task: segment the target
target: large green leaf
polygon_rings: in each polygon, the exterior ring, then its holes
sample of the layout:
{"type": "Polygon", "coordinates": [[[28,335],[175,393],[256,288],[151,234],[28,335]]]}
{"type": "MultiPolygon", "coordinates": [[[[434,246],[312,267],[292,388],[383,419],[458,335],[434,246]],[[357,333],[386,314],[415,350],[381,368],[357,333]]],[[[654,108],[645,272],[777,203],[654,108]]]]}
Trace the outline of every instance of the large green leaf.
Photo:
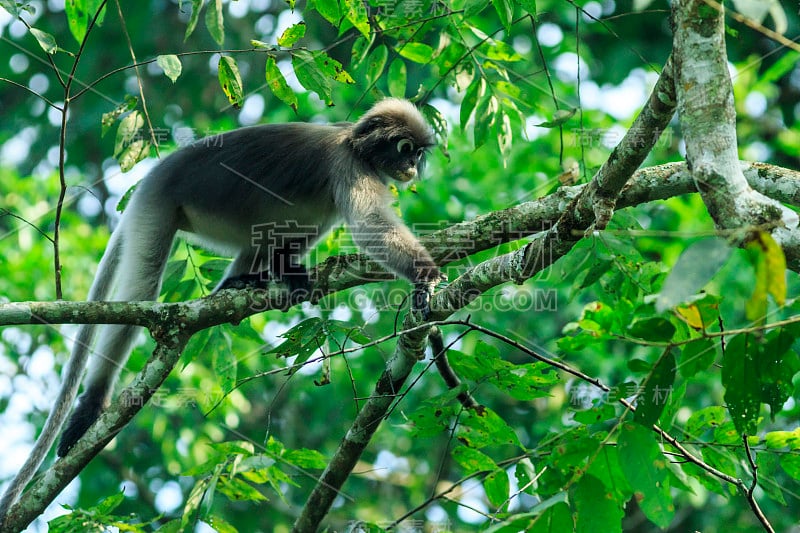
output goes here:
{"type": "Polygon", "coordinates": [[[595,533],[600,532],[607,533],[622,532],[621,525],[624,514],[622,502],[616,501],[599,480],[593,476],[588,474],[582,476],[574,488],[572,495],[572,504],[575,520],[575,532],[580,533],[595,533]]]}
{"type": "Polygon", "coordinates": [[[625,459],[620,461],[620,466],[634,492],[639,506],[647,518],[662,528],[666,528],[671,522],[675,512],[674,504],[667,481],[667,466],[666,459],[658,445],[652,432],[641,426],[626,423],[621,426],[618,442],[619,456],[625,459]]]}
{"type": "Polygon", "coordinates": [[[675,348],[669,348],[660,358],[650,374],[643,390],[637,398],[637,407],[634,418],[639,423],[646,427],[655,423],[669,402],[673,389],[676,372],[676,359],[674,354],[675,348]]]}

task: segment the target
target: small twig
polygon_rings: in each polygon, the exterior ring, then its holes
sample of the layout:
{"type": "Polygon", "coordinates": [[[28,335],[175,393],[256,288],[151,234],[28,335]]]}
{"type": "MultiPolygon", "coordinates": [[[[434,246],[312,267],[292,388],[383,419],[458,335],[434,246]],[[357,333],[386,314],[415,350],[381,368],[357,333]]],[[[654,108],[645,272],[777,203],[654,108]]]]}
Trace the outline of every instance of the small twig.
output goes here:
{"type": "Polygon", "coordinates": [[[139,93],[141,99],[143,112],[150,134],[150,141],[154,148],[157,156],[159,156],[159,148],[152,122],[148,110],[145,93],[143,88],[142,79],[137,62],[136,56],[121,7],[119,0],[115,0],[115,3],[120,21],[121,28],[126,40],[131,57],[133,62],[139,93]]]}
{"type": "MultiPolygon", "coordinates": [[[[439,372],[449,389],[458,389],[461,385],[461,381],[451,367],[447,358],[447,351],[452,345],[445,347],[442,334],[439,328],[435,326],[429,331],[429,340],[433,353],[433,358],[439,372]]],[[[479,403],[475,400],[468,390],[464,390],[458,394],[457,398],[464,408],[471,410],[477,409],[481,407],[479,403]]],[[[465,335],[470,331],[468,330],[461,335],[465,335]]]]}
{"type": "Polygon", "coordinates": [[[22,222],[27,225],[33,229],[43,237],[52,243],[54,243],[53,238],[49,236],[46,232],[32,223],[21,216],[14,213],[9,210],[4,208],[0,208],[0,218],[7,216],[14,218],[22,222]]]}
{"type": "Polygon", "coordinates": [[[63,109],[48,99],[43,95],[35,91],[29,87],[25,85],[9,79],[8,78],[0,77],[0,81],[8,83],[24,90],[30,93],[36,97],[44,102],[51,107],[59,111],[59,112],[63,112],[63,109]]]}
{"type": "MultiPolygon", "coordinates": [[[[75,56],[71,69],[64,84],[64,102],[61,112],[61,121],[59,139],[59,164],[58,162],[60,188],[54,223],[54,235],[52,240],[53,244],[54,254],[55,295],[58,300],[63,299],[61,278],[60,243],[60,226],[67,189],[65,164],[66,160],[66,132],[69,106],[71,102],[71,90],[78,64],[84,50],[90,34],[100,14],[105,7],[107,0],[102,0],[87,28],[78,51],[75,56]]],[[[54,66],[54,69],[58,75],[58,69],[54,66]]]]}
{"type": "Polygon", "coordinates": [[[774,529],[764,514],[754,496],[754,492],[758,484],[758,477],[757,473],[758,467],[752,454],[748,440],[748,435],[744,432],[742,439],[747,459],[751,469],[752,477],[752,482],[749,488],[744,487],[744,482],[740,480],[741,487],[752,510],[767,532],[774,533],[774,529]]]}

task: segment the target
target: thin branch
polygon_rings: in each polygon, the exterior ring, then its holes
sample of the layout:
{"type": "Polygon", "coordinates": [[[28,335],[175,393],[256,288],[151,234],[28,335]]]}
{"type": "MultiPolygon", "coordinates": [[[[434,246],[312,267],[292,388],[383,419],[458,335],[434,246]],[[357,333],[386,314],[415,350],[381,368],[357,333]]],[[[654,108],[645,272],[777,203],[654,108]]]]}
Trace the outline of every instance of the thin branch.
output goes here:
{"type": "MultiPolygon", "coordinates": [[[[797,52],[800,52],[800,44],[796,40],[790,40],[779,33],[766,27],[750,18],[743,16],[735,11],[728,9],[728,15],[735,20],[743,24],[760,33],[768,38],[776,41],[782,45],[782,47],[787,47],[797,52]]],[[[725,8],[719,3],[714,0],[703,0],[706,4],[725,14],[725,8]]],[[[784,6],[777,6],[782,9],[784,6]]]]}
{"type": "MultiPolygon", "coordinates": [[[[137,85],[142,104],[143,113],[149,130],[151,144],[154,146],[157,157],[159,154],[159,146],[156,138],[154,128],[149,113],[145,94],[142,82],[142,77],[137,65],[134,68],[137,85]]],[[[138,64],[137,63],[136,55],[130,37],[125,19],[119,0],[114,0],[119,18],[122,31],[125,37],[130,55],[134,65],[138,64]]]]}
{"type": "MultiPolygon", "coordinates": [[[[135,415],[158,389],[176,364],[185,345],[189,338],[184,331],[177,329],[159,338],[155,350],[143,369],[129,386],[125,388],[111,405],[87,431],[65,457],[59,459],[44,475],[37,479],[11,508],[6,516],[0,529],[0,533],[23,531],[83,469],[135,415]]],[[[181,323],[175,320],[172,325],[181,323]]]]}
{"type": "Polygon", "coordinates": [[[61,112],[61,121],[59,137],[59,163],[58,161],[60,190],[55,214],[53,243],[54,257],[55,295],[58,300],[63,299],[61,277],[60,244],[60,226],[67,189],[65,164],[66,160],[66,133],[69,107],[71,100],[71,88],[75,77],[75,73],[92,30],[95,26],[97,20],[105,6],[107,0],[102,0],[97,10],[88,25],[78,51],[75,55],[71,69],[64,85],[64,103],[61,112]]]}
{"type": "Polygon", "coordinates": [[[40,235],[52,243],[54,242],[52,238],[43,230],[21,216],[16,214],[5,208],[0,208],[0,218],[7,216],[17,219],[36,231],[40,235]]]}
{"type": "MultiPolygon", "coordinates": [[[[317,531],[319,525],[328,512],[338,491],[350,475],[357,462],[391,406],[417,361],[423,358],[427,342],[427,327],[413,332],[401,335],[394,355],[388,362],[376,384],[374,392],[359,412],[322,475],[321,479],[312,492],[292,528],[293,532],[301,533],[317,531]]],[[[405,325],[410,328],[419,325],[414,322],[414,317],[409,313],[405,325]]]]}
{"type": "Polygon", "coordinates": [[[751,452],[747,434],[743,434],[742,439],[745,453],[750,466],[753,479],[750,487],[744,491],[745,496],[752,510],[766,531],[770,533],[774,533],[774,529],[763,512],[754,496],[754,492],[758,484],[758,477],[757,473],[758,469],[754,456],[751,452]]]}
{"type": "Polygon", "coordinates": [[[63,113],[63,108],[57,105],[48,99],[43,95],[35,91],[29,87],[25,85],[9,79],[8,78],[0,77],[0,81],[8,83],[24,90],[30,93],[38,98],[44,102],[49,106],[63,113]]]}

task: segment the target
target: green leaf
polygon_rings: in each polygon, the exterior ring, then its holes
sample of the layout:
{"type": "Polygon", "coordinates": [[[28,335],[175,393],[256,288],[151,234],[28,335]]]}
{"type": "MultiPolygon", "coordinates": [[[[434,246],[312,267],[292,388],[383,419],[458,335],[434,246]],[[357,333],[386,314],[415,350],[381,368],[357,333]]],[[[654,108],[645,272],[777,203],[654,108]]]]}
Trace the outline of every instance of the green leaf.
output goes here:
{"type": "Polygon", "coordinates": [[[221,46],[223,45],[225,36],[224,31],[223,4],[221,0],[210,0],[206,10],[205,23],[210,34],[216,43],[221,46]]]}
{"type": "Polygon", "coordinates": [[[559,127],[573,117],[577,111],[577,108],[574,108],[566,110],[558,110],[554,112],[552,120],[541,123],[534,125],[538,127],[548,128],[552,128],[559,127]]]}
{"type": "Polygon", "coordinates": [[[506,394],[519,401],[528,401],[538,398],[549,396],[551,388],[559,382],[558,374],[550,367],[543,363],[530,363],[515,365],[499,359],[492,374],[486,376],[486,380],[506,394]]]}
{"type": "Polygon", "coordinates": [[[661,528],[666,528],[671,522],[675,512],[674,504],[667,482],[667,465],[666,460],[651,431],[635,424],[626,423],[621,426],[618,442],[619,456],[625,460],[620,461],[620,466],[633,490],[638,504],[645,516],[661,528]]]}
{"type": "Polygon", "coordinates": [[[215,515],[207,515],[206,521],[213,531],[217,533],[238,533],[239,530],[235,527],[221,518],[215,515]]]}
{"type": "Polygon", "coordinates": [[[470,411],[462,417],[457,434],[459,442],[470,447],[478,449],[493,445],[514,445],[522,448],[521,444],[514,430],[496,413],[487,407],[477,411],[470,411]]]}
{"type": "Polygon", "coordinates": [[[220,493],[225,495],[230,500],[235,502],[240,501],[267,501],[267,497],[254,487],[248,483],[241,479],[223,478],[220,479],[217,489],[220,493]]]}
{"type": "Polygon", "coordinates": [[[425,64],[431,61],[435,51],[427,44],[415,42],[408,42],[403,47],[398,49],[399,55],[416,63],[425,64]]]}
{"type": "Polygon", "coordinates": [[[675,354],[676,348],[672,347],[667,350],[659,360],[650,375],[641,394],[637,399],[637,408],[634,415],[634,420],[646,427],[655,423],[668,403],[673,390],[676,371],[676,363],[675,354]]]}
{"type": "Polygon", "coordinates": [[[782,409],[784,403],[790,399],[794,390],[793,378],[800,370],[800,356],[792,348],[795,338],[787,329],[779,329],[769,333],[766,338],[766,342],[760,344],[760,352],[757,359],[757,376],[760,386],[760,395],[761,401],[768,404],[773,417],[782,409]]]}
{"type": "Polygon", "coordinates": [[[333,25],[338,26],[341,19],[341,14],[338,0],[314,0],[313,6],[321,16],[333,25]]]}
{"type": "Polygon", "coordinates": [[[705,370],[711,366],[716,358],[717,352],[715,343],[711,339],[703,338],[692,342],[684,346],[680,357],[680,361],[678,368],[683,376],[688,378],[694,376],[699,372],[705,370]]]}
{"type": "Polygon", "coordinates": [[[157,63],[162,69],[167,77],[174,83],[180,75],[182,71],[182,65],[180,60],[177,55],[172,54],[168,55],[161,55],[157,56],[157,63]]]}
{"type": "Polygon", "coordinates": [[[97,512],[103,515],[108,514],[120,505],[124,501],[125,497],[124,493],[120,492],[107,497],[103,500],[96,506],[94,508],[97,512]]]}
{"type": "Polygon", "coordinates": [[[682,253],[665,280],[656,303],[656,312],[661,313],[678,305],[687,302],[705,286],[728,260],[733,250],[724,238],[713,237],[694,242],[682,253]]]}
{"type": "Polygon", "coordinates": [[[144,119],[138,111],[133,111],[121,121],[117,131],[115,142],[114,155],[117,159],[123,172],[129,171],[139,161],[145,158],[149,153],[150,143],[143,138],[144,133],[140,130],[144,124],[144,119]]]}
{"type": "Polygon", "coordinates": [[[307,449],[298,449],[296,450],[288,450],[281,456],[282,460],[289,464],[293,465],[302,469],[322,469],[326,468],[328,461],[324,455],[317,450],[307,449]]]}
{"type": "Polygon", "coordinates": [[[499,469],[487,476],[483,481],[484,490],[491,505],[498,507],[509,501],[510,491],[510,485],[508,475],[505,470],[499,469]]]}
{"type": "Polygon", "coordinates": [[[722,383],[725,388],[724,398],[737,431],[751,435],[755,434],[757,429],[757,421],[760,409],[760,386],[757,370],[758,366],[756,361],[758,353],[757,341],[752,335],[742,334],[734,337],[729,341],[724,352],[722,374],[722,383]]]}
{"type": "Polygon", "coordinates": [[[188,22],[184,37],[184,42],[193,33],[199,20],[200,14],[202,10],[204,0],[191,0],[192,7],[192,11],[189,22],[188,22]]]}
{"type": "Polygon", "coordinates": [[[780,463],[780,459],[778,455],[758,450],[753,450],[758,471],[758,485],[773,500],[785,506],[788,505],[783,495],[784,487],[781,485],[776,477],[776,473],[780,463]]]}
{"type": "Polygon", "coordinates": [[[179,259],[181,260],[170,261],[168,262],[164,273],[162,277],[163,281],[161,290],[162,294],[169,294],[174,291],[185,275],[189,262],[185,259],[179,259]]]}
{"type": "Polygon", "coordinates": [[[277,42],[281,47],[290,48],[305,35],[306,27],[306,23],[301,21],[287,28],[278,39],[277,42]]]}
{"type": "Polygon", "coordinates": [[[614,499],[618,501],[628,501],[633,494],[633,490],[629,484],[627,479],[620,466],[622,459],[620,456],[618,447],[610,444],[604,444],[600,449],[593,461],[588,466],[587,473],[593,475],[602,482],[606,489],[614,494],[614,499]]]}
{"type": "Polygon", "coordinates": [[[405,96],[407,83],[407,68],[405,63],[401,58],[396,58],[390,65],[387,79],[389,94],[392,96],[398,98],[404,98],[405,96]]]}
{"type": "Polygon", "coordinates": [[[289,357],[297,355],[296,364],[302,364],[323,345],[327,337],[325,326],[325,322],[319,318],[315,317],[302,321],[280,336],[287,340],[266,352],[268,354],[274,353],[278,357],[289,357]]]}
{"type": "Polygon", "coordinates": [[[383,73],[388,57],[388,51],[387,47],[383,45],[378,45],[370,55],[367,65],[366,79],[369,86],[373,86],[383,73]]]}
{"type": "Polygon", "coordinates": [[[101,136],[104,136],[108,132],[115,121],[119,119],[120,116],[134,109],[138,102],[138,98],[131,95],[126,95],[124,101],[111,111],[103,114],[101,120],[101,136]]]}
{"type": "MultiPolygon", "coordinates": [[[[486,57],[491,60],[496,61],[516,62],[524,60],[525,58],[514,50],[512,46],[502,41],[492,40],[487,43],[486,53],[486,57]]],[[[519,92],[518,88],[513,89],[507,89],[513,92],[519,92]]],[[[502,82],[506,87],[511,84],[507,82],[502,82]]]]}
{"type": "Polygon", "coordinates": [[[497,100],[488,90],[482,99],[478,103],[475,110],[474,143],[476,148],[480,147],[486,142],[491,126],[494,124],[499,104],[497,100]]]}
{"type": "Polygon", "coordinates": [[[68,24],[71,33],[78,43],[82,43],[85,37],[90,22],[102,4],[103,12],[97,18],[97,24],[101,23],[104,15],[105,5],[101,0],[66,0],[64,6],[68,24]]]}
{"type": "Polygon", "coordinates": [[[328,79],[321,71],[317,65],[313,55],[309,51],[303,50],[296,50],[292,55],[292,63],[296,76],[303,87],[314,92],[329,106],[333,105],[331,84],[328,79]]]}
{"type": "Polygon", "coordinates": [[[255,48],[261,49],[269,51],[276,52],[280,51],[279,47],[273,44],[258,40],[254,39],[250,39],[250,44],[255,48]]]}
{"type": "Polygon", "coordinates": [[[668,320],[661,317],[649,317],[640,319],[634,319],[633,323],[628,327],[628,332],[631,336],[653,342],[669,342],[676,333],[676,327],[668,320]]]}
{"type": "Polygon", "coordinates": [[[689,438],[693,440],[699,440],[707,430],[712,430],[722,425],[725,421],[726,417],[726,413],[724,408],[720,406],[710,406],[701,409],[693,413],[689,418],[686,424],[686,432],[689,438]]]}
{"type": "Polygon", "coordinates": [[[467,474],[472,474],[478,472],[491,472],[498,468],[496,463],[487,455],[476,449],[463,446],[456,446],[451,453],[452,458],[464,469],[467,474]]]}
{"type": "Polygon", "coordinates": [[[340,62],[332,58],[326,53],[322,51],[311,52],[304,50],[295,50],[292,56],[292,63],[298,79],[304,87],[316,93],[329,106],[333,105],[332,94],[332,89],[329,79],[343,83],[350,84],[356,83],[352,77],[345,71],[340,62]]]}
{"type": "Polygon", "coordinates": [[[31,6],[25,5],[23,3],[16,0],[0,0],[0,6],[8,12],[12,17],[17,18],[19,17],[22,10],[26,8],[29,9],[33,9],[31,6]]]}
{"type": "Polygon", "coordinates": [[[498,14],[500,20],[506,31],[510,31],[511,25],[513,18],[514,6],[511,0],[491,0],[498,14]]]}
{"type": "Polygon", "coordinates": [[[460,114],[460,124],[462,129],[466,128],[467,123],[475,108],[479,99],[483,98],[486,91],[486,82],[483,76],[477,76],[472,82],[467,89],[464,97],[461,103],[460,114]]]}
{"type": "MultiPolygon", "coordinates": [[[[737,476],[737,465],[740,459],[731,451],[722,447],[713,447],[705,446],[701,448],[701,454],[704,460],[711,466],[731,476],[737,476]]],[[[741,442],[740,438],[737,442],[741,442]]]]}
{"type": "Polygon", "coordinates": [[[503,165],[505,166],[511,151],[513,139],[513,134],[509,115],[502,110],[499,115],[499,120],[495,121],[496,129],[496,136],[498,148],[503,160],[503,165]]]}
{"type": "Polygon", "coordinates": [[[48,54],[55,54],[58,50],[58,46],[54,37],[50,34],[40,30],[36,28],[30,28],[30,32],[36,39],[41,48],[48,54]]]}
{"type": "Polygon", "coordinates": [[[800,455],[797,454],[797,449],[793,454],[785,454],[780,457],[780,466],[786,473],[794,479],[800,481],[800,455]]]}
{"type": "Polygon", "coordinates": [[[615,415],[615,410],[613,406],[607,403],[603,403],[601,406],[595,407],[580,411],[576,411],[573,417],[575,421],[588,425],[597,423],[612,419],[615,415]]]}
{"type": "Polygon", "coordinates": [[[489,533],[518,533],[522,531],[529,533],[552,533],[573,531],[574,527],[572,514],[566,502],[567,500],[566,492],[561,492],[536,505],[528,512],[512,515],[506,520],[494,524],[484,532],[489,533]]]}
{"type": "Polygon", "coordinates": [[[189,495],[186,500],[181,519],[181,527],[185,529],[190,523],[195,512],[199,510],[205,493],[209,483],[209,478],[202,478],[197,480],[189,495]]]}
{"type": "Polygon", "coordinates": [[[288,84],[278,66],[275,57],[271,55],[267,57],[265,69],[266,79],[267,84],[274,95],[290,107],[296,112],[298,108],[298,99],[294,92],[288,84]]]}
{"type": "Polygon", "coordinates": [[[199,354],[204,353],[212,333],[213,329],[205,329],[194,334],[188,342],[181,356],[180,361],[184,369],[199,354]]]}
{"type": "Polygon", "coordinates": [[[370,35],[370,29],[368,15],[365,4],[362,0],[343,0],[345,8],[345,17],[363,36],[368,38],[370,35]]]}
{"type": "Polygon", "coordinates": [[[208,346],[212,351],[212,366],[215,376],[216,381],[219,385],[225,395],[233,390],[236,384],[237,374],[237,360],[235,355],[232,350],[230,337],[223,332],[220,328],[214,328],[209,338],[208,346]]]}
{"type": "Polygon", "coordinates": [[[764,438],[767,448],[772,449],[787,447],[792,450],[800,449],[800,426],[791,431],[773,431],[766,434],[764,438]]]}
{"type": "Polygon", "coordinates": [[[538,11],[535,0],[516,0],[519,5],[529,14],[536,16],[538,13],[538,11]]]}
{"type": "Polygon", "coordinates": [[[456,387],[456,389],[450,389],[447,393],[424,400],[421,406],[408,416],[413,425],[412,434],[418,437],[430,437],[439,435],[449,428],[452,419],[455,415],[455,408],[452,402],[456,400],[457,395],[463,390],[456,387]]]}
{"type": "MultiPolygon", "coordinates": [[[[621,532],[621,525],[624,514],[622,502],[615,500],[598,479],[591,475],[583,475],[575,486],[571,497],[576,527],[572,530],[581,533],[595,533],[599,532],[608,533],[621,532]]],[[[556,531],[570,531],[570,529],[557,529],[556,531]]]]}
{"type": "Polygon", "coordinates": [[[351,51],[351,68],[356,69],[360,69],[364,62],[368,58],[375,40],[375,36],[369,39],[367,39],[362,36],[358,36],[354,41],[351,51]]]}
{"type": "Polygon", "coordinates": [[[489,0],[466,0],[464,7],[464,16],[468,18],[478,14],[484,10],[489,4],[489,0]]]}
{"type": "Polygon", "coordinates": [[[350,84],[354,84],[355,82],[351,75],[347,72],[339,61],[330,57],[325,51],[317,50],[312,52],[313,59],[317,66],[324,75],[331,79],[340,83],[350,84]]]}
{"type": "Polygon", "coordinates": [[[220,56],[218,67],[218,76],[220,85],[230,104],[237,109],[241,107],[244,98],[242,81],[236,60],[232,57],[228,56],[220,56]]]}

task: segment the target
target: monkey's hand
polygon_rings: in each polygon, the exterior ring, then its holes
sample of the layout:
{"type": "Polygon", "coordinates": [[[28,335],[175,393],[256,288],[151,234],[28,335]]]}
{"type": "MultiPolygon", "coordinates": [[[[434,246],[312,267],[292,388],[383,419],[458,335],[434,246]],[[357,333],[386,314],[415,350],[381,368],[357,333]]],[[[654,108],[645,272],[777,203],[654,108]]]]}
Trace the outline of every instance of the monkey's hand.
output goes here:
{"type": "Polygon", "coordinates": [[[440,283],[447,280],[446,276],[435,267],[421,273],[414,285],[414,289],[412,293],[412,310],[421,312],[423,320],[427,320],[430,315],[430,299],[434,292],[435,287],[440,283]]]}

